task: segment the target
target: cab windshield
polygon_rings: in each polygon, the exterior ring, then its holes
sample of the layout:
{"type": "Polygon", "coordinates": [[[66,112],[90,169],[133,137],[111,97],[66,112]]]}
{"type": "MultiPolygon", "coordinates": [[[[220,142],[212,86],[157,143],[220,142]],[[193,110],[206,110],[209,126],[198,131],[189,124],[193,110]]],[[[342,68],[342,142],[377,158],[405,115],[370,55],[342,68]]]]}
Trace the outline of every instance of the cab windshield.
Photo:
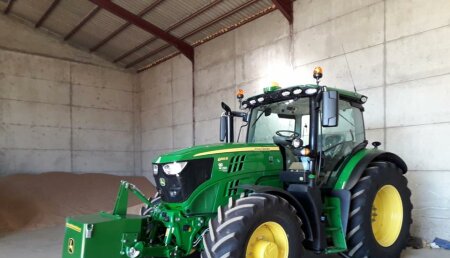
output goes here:
{"type": "Polygon", "coordinates": [[[247,142],[252,143],[274,143],[273,138],[277,131],[282,130],[294,131],[298,133],[305,144],[308,144],[309,140],[309,117],[310,113],[309,106],[309,98],[302,98],[295,100],[288,100],[259,106],[252,109],[249,123],[248,124],[248,133],[247,142]]]}

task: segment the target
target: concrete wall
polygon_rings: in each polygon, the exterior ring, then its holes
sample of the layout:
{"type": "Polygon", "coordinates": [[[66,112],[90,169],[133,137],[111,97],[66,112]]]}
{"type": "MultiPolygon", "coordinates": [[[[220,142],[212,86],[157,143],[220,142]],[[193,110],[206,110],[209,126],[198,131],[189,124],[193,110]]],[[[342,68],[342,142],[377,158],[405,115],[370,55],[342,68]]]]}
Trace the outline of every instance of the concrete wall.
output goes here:
{"type": "Polygon", "coordinates": [[[140,173],[140,155],[135,155],[137,141],[134,133],[138,125],[138,121],[134,111],[138,101],[136,93],[136,75],[118,70],[101,59],[62,43],[48,35],[37,32],[18,21],[0,15],[0,171],[0,175],[19,173],[37,173],[49,171],[98,172],[117,174],[129,174],[140,173]]]}
{"type": "MultiPolygon", "coordinates": [[[[450,182],[450,165],[445,161],[449,150],[450,111],[448,107],[450,75],[450,2],[446,0],[429,1],[423,0],[299,0],[294,2],[295,21],[291,29],[279,11],[272,13],[196,48],[195,54],[194,143],[199,144],[218,142],[218,117],[220,113],[220,101],[237,104],[233,97],[237,88],[245,89],[248,96],[259,92],[271,81],[277,81],[284,85],[313,82],[311,74],[313,67],[320,65],[325,69],[323,84],[352,90],[354,82],[359,92],[369,96],[365,115],[368,140],[380,140],[384,149],[397,153],[407,161],[410,170],[407,176],[413,192],[414,214],[413,234],[432,240],[435,236],[450,238],[450,202],[448,186],[450,182]]],[[[169,63],[164,63],[140,75],[151,82],[163,75],[157,72],[169,68],[169,63]]],[[[167,144],[158,148],[168,150],[175,146],[168,139],[167,144]]],[[[181,90],[177,84],[172,84],[172,93],[181,90]]],[[[175,105],[165,102],[167,110],[173,109],[175,105]]],[[[160,133],[171,132],[171,127],[165,127],[160,133]]],[[[150,120],[163,117],[158,115],[144,118],[150,120]]],[[[189,72],[192,66],[186,65],[185,72],[189,72]]],[[[150,156],[157,153],[149,152],[150,156]]]]}
{"type": "Polygon", "coordinates": [[[192,66],[189,60],[183,56],[179,55],[143,73],[139,74],[139,89],[141,108],[140,106],[141,129],[142,170],[145,176],[153,180],[151,163],[152,159],[162,153],[190,146],[193,144],[193,96],[192,87],[193,83],[192,74],[192,66]]]}

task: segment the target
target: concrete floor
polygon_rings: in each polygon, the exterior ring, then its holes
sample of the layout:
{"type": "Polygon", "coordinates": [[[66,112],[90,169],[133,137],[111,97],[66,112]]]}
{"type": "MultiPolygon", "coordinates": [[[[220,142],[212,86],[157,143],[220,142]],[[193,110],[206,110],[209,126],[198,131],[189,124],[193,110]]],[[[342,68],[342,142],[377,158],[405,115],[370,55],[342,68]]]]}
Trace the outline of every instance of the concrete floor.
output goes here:
{"type": "MultiPolygon", "coordinates": [[[[6,236],[0,237],[0,258],[11,258],[9,257],[26,258],[30,257],[37,258],[61,258],[61,243],[64,232],[64,227],[53,227],[55,228],[50,228],[33,231],[21,232],[14,233],[6,236]]],[[[450,251],[435,249],[434,250],[428,249],[416,250],[408,249],[403,253],[402,258],[441,258],[450,257],[450,251]]],[[[324,256],[308,255],[308,258],[340,258],[340,256],[324,256]]]]}

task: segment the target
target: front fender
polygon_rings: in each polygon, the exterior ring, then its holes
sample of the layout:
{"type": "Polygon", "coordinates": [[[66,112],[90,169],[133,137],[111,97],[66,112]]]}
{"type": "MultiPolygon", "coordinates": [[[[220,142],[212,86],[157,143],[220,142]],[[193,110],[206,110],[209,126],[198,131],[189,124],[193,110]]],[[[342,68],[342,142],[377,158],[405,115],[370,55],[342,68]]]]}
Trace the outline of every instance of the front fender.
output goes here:
{"type": "Polygon", "coordinates": [[[385,161],[395,163],[405,174],[408,169],[406,163],[397,155],[393,153],[384,151],[377,149],[363,149],[355,154],[344,166],[341,170],[339,174],[338,178],[334,187],[337,190],[341,189],[348,190],[352,189],[357,183],[361,177],[364,171],[371,162],[378,161],[385,161]]]}

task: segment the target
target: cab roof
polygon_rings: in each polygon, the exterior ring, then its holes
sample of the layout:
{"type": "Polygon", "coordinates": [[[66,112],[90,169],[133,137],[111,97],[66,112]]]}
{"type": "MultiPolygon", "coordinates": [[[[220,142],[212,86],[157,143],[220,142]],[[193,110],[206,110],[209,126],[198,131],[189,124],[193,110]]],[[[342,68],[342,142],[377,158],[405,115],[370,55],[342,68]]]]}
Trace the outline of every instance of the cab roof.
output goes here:
{"type": "Polygon", "coordinates": [[[338,92],[341,99],[360,104],[364,104],[367,100],[367,97],[359,93],[342,89],[312,84],[305,85],[298,85],[285,88],[271,87],[266,88],[265,93],[253,96],[248,98],[241,103],[243,108],[259,106],[259,105],[277,102],[285,100],[294,99],[302,97],[306,97],[315,96],[322,89],[326,87],[327,91],[334,90],[338,92]]]}

